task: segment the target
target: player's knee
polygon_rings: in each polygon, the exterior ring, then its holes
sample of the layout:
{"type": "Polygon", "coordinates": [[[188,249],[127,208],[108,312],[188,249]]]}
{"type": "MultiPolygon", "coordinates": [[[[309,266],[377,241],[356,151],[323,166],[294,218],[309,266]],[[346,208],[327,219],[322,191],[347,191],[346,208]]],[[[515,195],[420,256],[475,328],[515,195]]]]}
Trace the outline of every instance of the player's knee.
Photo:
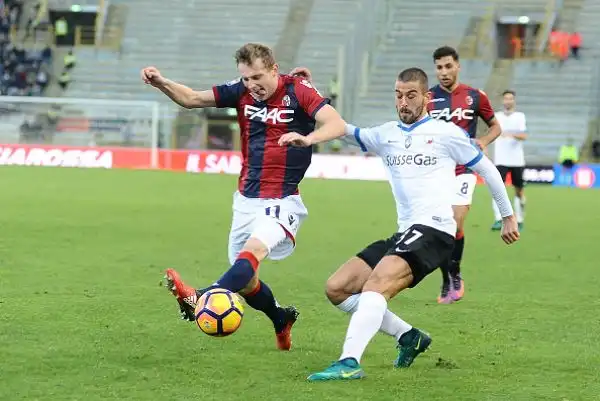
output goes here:
{"type": "Polygon", "coordinates": [[[327,280],[325,290],[326,295],[330,302],[337,305],[344,301],[349,295],[353,295],[347,293],[345,283],[334,275],[327,280]]]}
{"type": "Polygon", "coordinates": [[[251,237],[246,242],[243,247],[242,252],[249,252],[253,254],[260,262],[267,256],[269,251],[265,243],[261,240],[257,238],[251,237]]]}
{"type": "Polygon", "coordinates": [[[524,191],[523,187],[515,187],[515,194],[518,198],[522,198],[524,195],[524,191]]]}
{"type": "Polygon", "coordinates": [[[244,250],[248,250],[252,252],[261,260],[265,258],[274,248],[283,242],[288,238],[288,234],[282,226],[275,220],[269,217],[265,217],[257,220],[255,228],[249,238],[244,247],[244,250]]]}

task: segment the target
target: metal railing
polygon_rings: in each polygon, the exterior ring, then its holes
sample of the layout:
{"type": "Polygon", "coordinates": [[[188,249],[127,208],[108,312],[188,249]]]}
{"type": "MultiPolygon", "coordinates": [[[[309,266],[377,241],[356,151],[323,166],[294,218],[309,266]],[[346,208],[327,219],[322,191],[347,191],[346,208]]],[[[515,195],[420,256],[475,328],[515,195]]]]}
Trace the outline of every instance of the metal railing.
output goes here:
{"type": "Polygon", "coordinates": [[[535,54],[539,56],[544,55],[547,49],[550,33],[551,33],[555,22],[557,17],[557,11],[562,5],[562,0],[549,0],[546,5],[545,10],[545,15],[544,19],[541,24],[536,37],[535,54]]]}
{"type": "Polygon", "coordinates": [[[108,8],[110,5],[110,0],[99,0],[98,10],[95,21],[96,43],[100,43],[102,41],[104,30],[106,23],[108,15],[108,8]]]}
{"type": "Polygon", "coordinates": [[[496,41],[496,20],[497,0],[493,0],[488,7],[484,16],[480,22],[476,30],[476,38],[473,42],[474,48],[472,52],[477,58],[488,59],[493,59],[496,53],[495,49],[496,41]]]}
{"type": "Polygon", "coordinates": [[[600,64],[599,66],[600,58],[596,56],[594,57],[593,70],[590,82],[590,92],[589,96],[590,102],[589,128],[586,145],[590,147],[592,140],[600,140],[600,64]]]}
{"type": "Polygon", "coordinates": [[[123,32],[122,28],[112,27],[105,27],[102,36],[99,41],[97,38],[97,32],[95,27],[83,26],[77,26],[75,29],[75,46],[80,47],[94,47],[98,49],[104,49],[119,50],[122,42],[123,32]]]}
{"type": "Polygon", "coordinates": [[[367,79],[372,62],[370,52],[378,47],[387,31],[388,26],[391,22],[391,9],[393,0],[361,0],[353,26],[354,30],[350,34],[346,43],[339,48],[338,57],[338,72],[339,92],[336,107],[346,119],[351,119],[354,113],[357,99],[367,79]]]}

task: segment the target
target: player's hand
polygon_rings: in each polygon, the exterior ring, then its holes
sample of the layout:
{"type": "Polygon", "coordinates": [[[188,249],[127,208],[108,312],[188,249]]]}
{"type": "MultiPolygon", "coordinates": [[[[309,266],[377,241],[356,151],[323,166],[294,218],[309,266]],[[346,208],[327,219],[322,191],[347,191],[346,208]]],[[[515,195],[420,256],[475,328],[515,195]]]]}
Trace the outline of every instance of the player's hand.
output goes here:
{"type": "Polygon", "coordinates": [[[473,140],[474,144],[481,150],[484,151],[487,145],[483,143],[480,139],[477,138],[473,140]]]}
{"type": "Polygon", "coordinates": [[[520,236],[518,225],[517,221],[514,215],[506,217],[501,221],[503,222],[501,234],[503,241],[507,244],[511,244],[519,240],[520,236]]]}
{"type": "Polygon", "coordinates": [[[312,143],[309,137],[293,132],[282,135],[278,142],[280,146],[284,146],[289,145],[297,147],[308,147],[312,145],[312,143]]]}
{"type": "Polygon", "coordinates": [[[312,76],[311,72],[308,68],[304,67],[295,67],[290,73],[290,75],[294,76],[298,76],[302,77],[306,79],[310,82],[312,83],[312,76]]]}
{"type": "Polygon", "coordinates": [[[150,66],[143,69],[142,68],[141,75],[142,80],[145,84],[149,84],[155,87],[160,87],[164,85],[167,80],[163,77],[158,69],[152,66],[150,66]]]}
{"type": "Polygon", "coordinates": [[[473,139],[472,142],[475,146],[481,150],[485,156],[489,156],[488,154],[487,145],[482,142],[481,140],[476,138],[477,139],[473,139]]]}

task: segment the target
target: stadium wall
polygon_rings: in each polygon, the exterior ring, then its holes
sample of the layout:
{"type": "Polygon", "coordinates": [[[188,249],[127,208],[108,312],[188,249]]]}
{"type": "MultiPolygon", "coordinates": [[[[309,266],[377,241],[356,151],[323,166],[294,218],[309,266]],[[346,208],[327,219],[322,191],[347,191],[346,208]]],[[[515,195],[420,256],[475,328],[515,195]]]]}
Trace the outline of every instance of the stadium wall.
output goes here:
{"type": "MultiPolygon", "coordinates": [[[[152,150],[144,148],[104,147],[78,147],[68,146],[7,144],[0,146],[0,165],[93,168],[116,169],[151,169],[152,150]]],[[[157,169],[193,173],[222,174],[239,174],[242,161],[240,152],[230,151],[190,150],[176,150],[158,149],[157,169]]],[[[383,165],[378,157],[360,156],[322,155],[313,155],[313,161],[305,176],[311,178],[380,181],[385,181],[386,177],[383,165]]],[[[525,182],[584,188],[600,188],[600,165],[590,164],[582,164],[568,170],[559,165],[552,166],[534,165],[527,166],[524,173],[525,182]]],[[[510,185],[510,176],[506,181],[510,185]]]]}

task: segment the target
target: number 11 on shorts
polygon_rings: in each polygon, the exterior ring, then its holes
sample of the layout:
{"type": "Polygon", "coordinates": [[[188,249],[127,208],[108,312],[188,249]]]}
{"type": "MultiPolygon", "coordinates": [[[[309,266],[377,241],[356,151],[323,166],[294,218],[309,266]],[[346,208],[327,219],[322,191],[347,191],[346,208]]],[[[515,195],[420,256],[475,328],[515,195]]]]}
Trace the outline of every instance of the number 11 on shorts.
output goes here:
{"type": "Polygon", "coordinates": [[[277,219],[279,219],[280,213],[280,207],[281,206],[277,205],[272,207],[267,207],[265,210],[266,215],[269,216],[274,217],[277,219]]]}

